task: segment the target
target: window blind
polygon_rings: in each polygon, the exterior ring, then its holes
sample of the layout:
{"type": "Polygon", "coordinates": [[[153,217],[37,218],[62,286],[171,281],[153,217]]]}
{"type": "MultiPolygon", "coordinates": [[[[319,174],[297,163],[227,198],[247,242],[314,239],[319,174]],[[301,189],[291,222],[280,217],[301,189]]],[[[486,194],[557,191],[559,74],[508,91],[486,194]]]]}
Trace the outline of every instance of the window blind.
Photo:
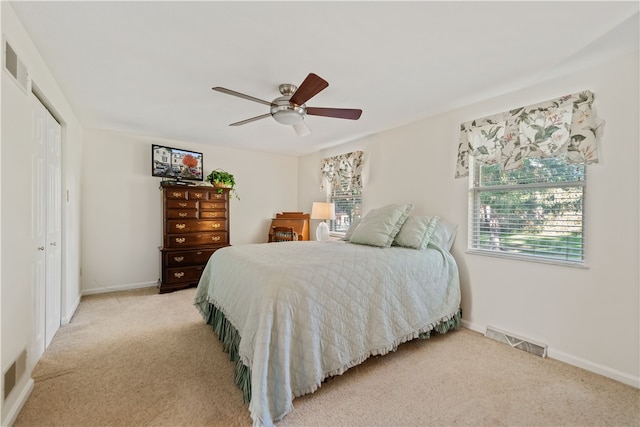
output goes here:
{"type": "Polygon", "coordinates": [[[351,188],[347,179],[339,179],[337,187],[332,188],[329,201],[335,203],[335,220],[330,220],[330,230],[336,232],[342,233],[347,231],[353,220],[361,217],[361,203],[362,197],[360,188],[351,188]]]}
{"type": "Polygon", "coordinates": [[[504,172],[500,165],[473,165],[474,178],[470,187],[471,206],[470,213],[470,251],[487,252],[496,254],[577,263],[584,263],[584,234],[583,213],[586,182],[586,167],[580,164],[567,164],[563,158],[523,159],[523,168],[504,172]]]}

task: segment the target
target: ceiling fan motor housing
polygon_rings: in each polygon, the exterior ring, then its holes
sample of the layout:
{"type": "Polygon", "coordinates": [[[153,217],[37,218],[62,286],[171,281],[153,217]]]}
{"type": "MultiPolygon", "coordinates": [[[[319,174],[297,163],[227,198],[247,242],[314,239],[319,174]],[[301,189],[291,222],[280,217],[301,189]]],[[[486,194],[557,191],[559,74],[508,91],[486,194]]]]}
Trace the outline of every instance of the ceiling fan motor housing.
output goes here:
{"type": "Polygon", "coordinates": [[[297,90],[297,86],[290,84],[280,84],[279,89],[283,96],[274,99],[271,104],[271,114],[277,122],[286,125],[292,125],[298,123],[303,120],[306,113],[306,107],[304,104],[300,105],[293,104],[289,101],[291,97],[297,90]]]}

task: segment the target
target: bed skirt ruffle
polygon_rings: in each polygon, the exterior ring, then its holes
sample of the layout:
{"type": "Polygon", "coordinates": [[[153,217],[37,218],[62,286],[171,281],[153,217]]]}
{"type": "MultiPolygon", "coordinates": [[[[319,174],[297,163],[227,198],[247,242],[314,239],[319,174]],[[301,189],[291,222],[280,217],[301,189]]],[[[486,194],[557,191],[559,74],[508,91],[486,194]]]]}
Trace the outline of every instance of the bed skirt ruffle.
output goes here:
{"type": "MultiPolygon", "coordinates": [[[[207,324],[211,325],[214,331],[223,345],[223,351],[229,353],[230,360],[234,363],[234,382],[241,389],[243,396],[243,402],[248,403],[251,399],[251,372],[249,368],[242,363],[238,350],[241,337],[236,328],[227,319],[223,313],[212,303],[202,301],[199,306],[201,312],[207,324]]],[[[458,330],[461,325],[462,310],[458,308],[458,311],[451,316],[432,325],[425,331],[421,330],[416,336],[420,339],[429,339],[433,331],[444,334],[453,329],[458,330]]],[[[356,363],[350,364],[349,368],[365,361],[368,357],[365,357],[363,360],[356,363]]],[[[386,354],[386,351],[378,351],[371,354],[386,354]]],[[[330,373],[324,377],[336,376],[338,373],[330,373]]],[[[390,350],[394,351],[398,348],[395,343],[390,350]]],[[[349,367],[347,367],[339,373],[343,373],[349,367]]],[[[307,394],[305,393],[296,393],[296,395],[307,394]]],[[[402,343],[408,340],[401,340],[402,343]]]]}
{"type": "Polygon", "coordinates": [[[251,400],[251,373],[249,368],[243,364],[240,358],[238,349],[241,337],[236,328],[227,319],[222,312],[213,303],[202,302],[199,307],[201,312],[205,318],[206,323],[212,326],[214,331],[223,345],[223,351],[229,353],[229,358],[234,364],[234,382],[242,390],[243,396],[243,401],[246,403],[251,400]]]}

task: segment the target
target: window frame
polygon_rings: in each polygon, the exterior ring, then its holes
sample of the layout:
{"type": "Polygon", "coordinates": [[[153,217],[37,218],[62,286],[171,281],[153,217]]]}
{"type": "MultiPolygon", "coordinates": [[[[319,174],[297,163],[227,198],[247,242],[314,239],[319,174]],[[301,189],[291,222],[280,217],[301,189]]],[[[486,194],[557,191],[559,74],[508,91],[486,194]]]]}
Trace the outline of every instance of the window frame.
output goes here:
{"type": "Polygon", "coordinates": [[[586,219],[587,179],[587,166],[584,165],[583,180],[555,182],[548,181],[536,183],[518,184],[507,184],[484,186],[479,184],[479,176],[482,165],[474,159],[470,158],[469,166],[468,213],[468,230],[467,249],[466,253],[474,255],[488,256],[530,262],[567,266],[581,268],[588,268],[587,259],[586,219]],[[511,189],[518,191],[528,189],[561,188],[563,187],[578,187],[582,189],[581,224],[581,260],[571,260],[545,256],[502,251],[477,247],[478,241],[474,237],[480,234],[480,221],[476,218],[481,202],[479,193],[490,191],[503,191],[511,189]]]}

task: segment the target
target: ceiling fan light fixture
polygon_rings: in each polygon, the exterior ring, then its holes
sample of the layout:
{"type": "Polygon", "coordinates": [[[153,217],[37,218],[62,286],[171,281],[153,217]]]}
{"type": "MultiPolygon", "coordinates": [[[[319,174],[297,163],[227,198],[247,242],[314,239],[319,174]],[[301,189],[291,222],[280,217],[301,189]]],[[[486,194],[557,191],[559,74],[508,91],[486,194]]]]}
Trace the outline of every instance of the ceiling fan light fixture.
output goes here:
{"type": "Polygon", "coordinates": [[[293,125],[298,123],[302,121],[303,117],[300,113],[292,109],[281,109],[283,110],[278,110],[272,113],[275,120],[279,123],[286,125],[293,125]]]}
{"type": "Polygon", "coordinates": [[[277,122],[286,125],[291,125],[302,122],[306,111],[304,105],[294,105],[289,102],[289,96],[285,96],[274,99],[271,105],[271,114],[277,122]]]}
{"type": "Polygon", "coordinates": [[[292,125],[293,128],[296,133],[298,137],[306,136],[311,134],[311,131],[304,121],[304,120],[301,121],[292,125]]]}

